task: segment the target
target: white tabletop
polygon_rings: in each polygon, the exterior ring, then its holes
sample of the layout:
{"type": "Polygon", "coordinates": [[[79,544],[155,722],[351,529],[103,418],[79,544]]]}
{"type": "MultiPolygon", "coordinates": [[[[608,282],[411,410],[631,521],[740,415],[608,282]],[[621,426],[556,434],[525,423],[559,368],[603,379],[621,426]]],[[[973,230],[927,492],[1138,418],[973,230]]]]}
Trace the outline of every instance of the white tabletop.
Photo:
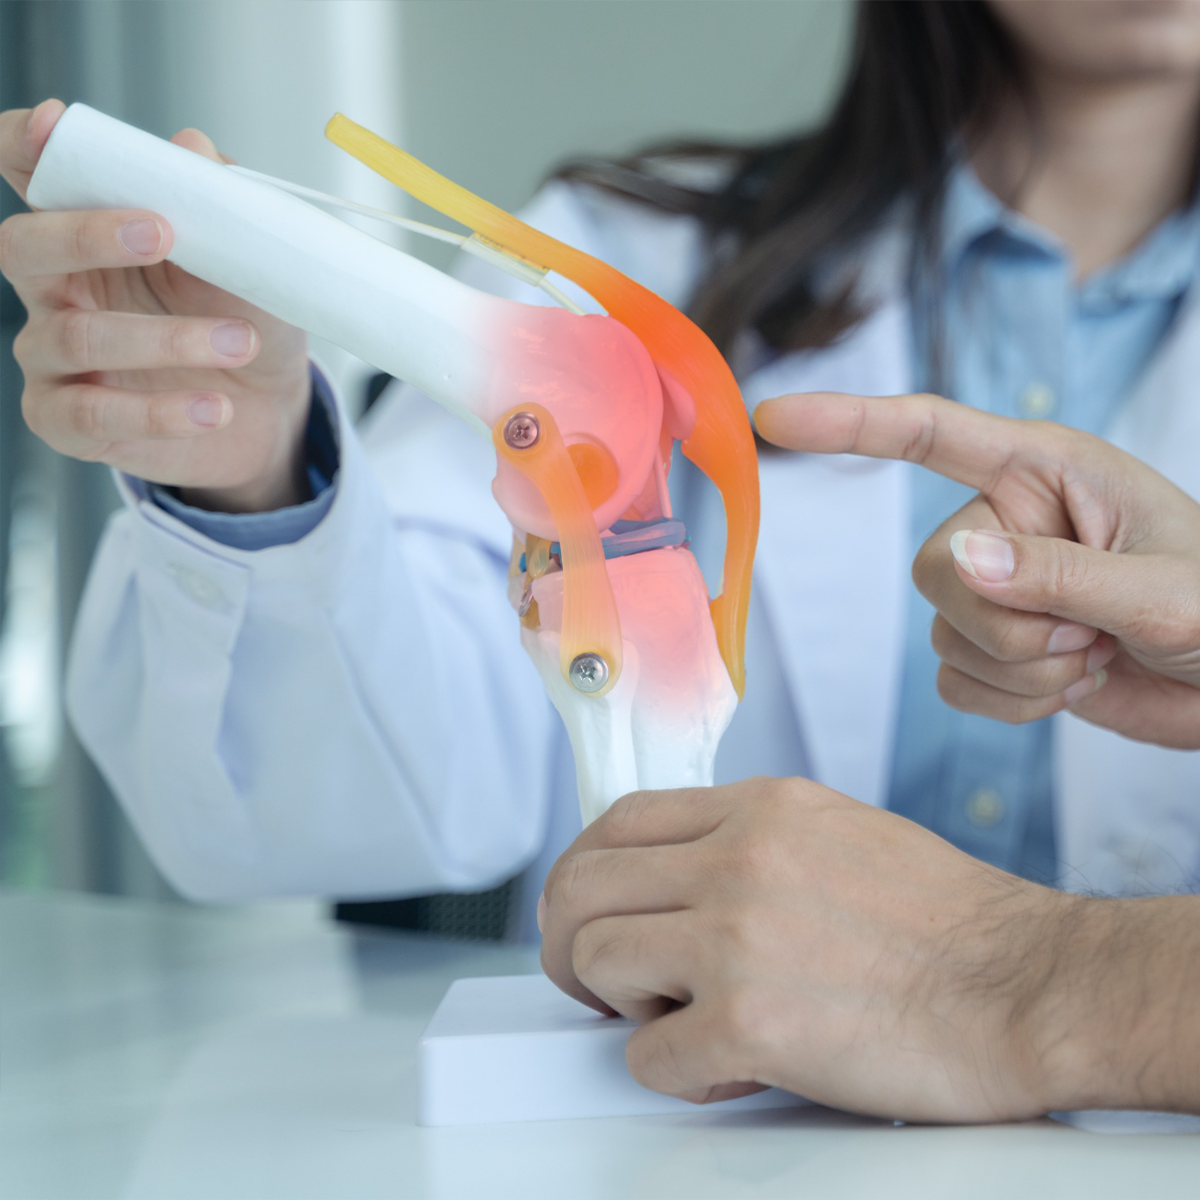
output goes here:
{"type": "Polygon", "coordinates": [[[416,936],[356,932],[327,923],[306,906],[203,910],[86,897],[11,893],[0,896],[0,1196],[7,1200],[304,1200],[311,1198],[489,1198],[743,1197],[1000,1198],[1049,1196],[1151,1200],[1200,1197],[1200,1136],[1158,1133],[1123,1136],[1092,1133],[1051,1121],[996,1127],[895,1127],[817,1109],[423,1129],[415,1126],[414,1055],[416,1039],[448,984],[456,977],[537,970],[531,949],[449,943],[416,936]]]}

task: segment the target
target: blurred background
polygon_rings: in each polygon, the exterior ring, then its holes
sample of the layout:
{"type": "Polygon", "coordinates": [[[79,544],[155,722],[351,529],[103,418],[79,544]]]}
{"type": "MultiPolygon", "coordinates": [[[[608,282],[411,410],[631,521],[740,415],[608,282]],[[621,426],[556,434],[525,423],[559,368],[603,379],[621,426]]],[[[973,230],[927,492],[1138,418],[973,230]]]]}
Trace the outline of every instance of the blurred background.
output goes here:
{"type": "MultiPolygon", "coordinates": [[[[678,136],[755,138],[814,123],[825,112],[847,58],[850,0],[0,0],[0,108],[27,107],[49,96],[86,103],[165,137],[188,124],[209,132],[221,149],[248,167],[396,212],[408,212],[400,195],[322,139],[323,124],[338,109],[411,151],[444,173],[505,207],[518,208],[555,166],[571,156],[621,154],[655,139],[678,136]]],[[[25,313],[6,281],[0,281],[0,884],[164,897],[171,892],[145,857],[112,797],[63,722],[60,697],[63,658],[93,549],[117,497],[107,469],[58,458],[28,433],[20,419],[21,381],[10,352],[25,313]]],[[[316,348],[352,402],[363,395],[373,369],[328,346],[316,348]]],[[[449,260],[443,245],[419,239],[404,246],[441,267],[449,260]]],[[[0,184],[3,217],[22,207],[7,185],[0,184]]]]}

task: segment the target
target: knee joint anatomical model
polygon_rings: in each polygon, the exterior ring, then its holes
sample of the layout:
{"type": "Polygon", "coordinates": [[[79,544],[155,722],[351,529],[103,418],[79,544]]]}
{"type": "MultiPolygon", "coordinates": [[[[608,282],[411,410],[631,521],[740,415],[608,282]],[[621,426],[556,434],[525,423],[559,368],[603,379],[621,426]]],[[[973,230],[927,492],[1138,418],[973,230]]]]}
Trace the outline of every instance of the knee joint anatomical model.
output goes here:
{"type": "Polygon", "coordinates": [[[340,115],[326,129],[330,139],[407,192],[473,231],[465,246],[557,294],[544,277],[552,270],[582,286],[608,314],[594,315],[497,298],[468,287],[286,192],[301,190],[199,157],[77,104],[60,118],[30,184],[29,201],[42,209],[140,207],[160,212],[175,229],[172,262],[413,384],[493,441],[498,459],[493,494],[515,528],[509,594],[520,615],[521,637],[568,729],[576,759],[585,822],[630,789],[710,783],[715,750],[743,688],[744,634],[758,521],[757,469],[752,431],[733,375],[707,337],[671,305],[606,264],[525,225],[340,115]],[[727,528],[723,590],[711,602],[681,525],[672,515],[666,479],[675,442],[722,492],[727,528]]]}

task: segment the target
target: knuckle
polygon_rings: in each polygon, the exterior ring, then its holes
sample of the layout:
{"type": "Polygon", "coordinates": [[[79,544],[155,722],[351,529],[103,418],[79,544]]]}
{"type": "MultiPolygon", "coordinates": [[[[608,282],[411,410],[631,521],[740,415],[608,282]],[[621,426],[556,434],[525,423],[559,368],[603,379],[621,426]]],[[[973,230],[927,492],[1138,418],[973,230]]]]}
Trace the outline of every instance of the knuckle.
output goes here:
{"type": "Polygon", "coordinates": [[[1137,640],[1159,648],[1168,655],[1175,656],[1193,655],[1200,646],[1200,622],[1193,614],[1177,611],[1169,614],[1145,612],[1136,619],[1137,640]]]}
{"type": "Polygon", "coordinates": [[[929,592],[943,564],[943,555],[930,538],[921,546],[914,558],[911,570],[911,576],[914,584],[922,595],[929,599],[929,592]]]}
{"type": "Polygon", "coordinates": [[[944,702],[959,711],[985,716],[1012,725],[1027,723],[1051,714],[1059,707],[1054,701],[1038,696],[1023,696],[986,684],[943,666],[937,675],[937,691],[944,702]]]}
{"type": "Polygon", "coordinates": [[[797,801],[796,797],[777,779],[765,776],[757,776],[747,780],[747,784],[754,785],[753,795],[755,805],[763,813],[764,822],[783,821],[792,810],[797,801]]]}
{"type": "Polygon", "coordinates": [[[1176,626],[1183,629],[1187,650],[1193,650],[1200,645],[1200,564],[1189,563],[1181,570],[1178,584],[1174,590],[1175,603],[1173,607],[1176,626]]]}
{"type": "Polygon", "coordinates": [[[1182,645],[1177,646],[1177,652],[1186,653],[1194,653],[1197,647],[1200,647],[1200,605],[1197,600],[1200,592],[1189,595],[1177,622],[1176,629],[1184,631],[1181,639],[1176,636],[1182,645]]]}
{"type": "Polygon", "coordinates": [[[930,632],[930,642],[933,650],[939,658],[944,659],[950,654],[953,641],[951,626],[939,613],[932,622],[930,632]]]}
{"type": "Polygon", "coordinates": [[[1031,698],[1043,700],[1056,695],[1075,682],[1083,678],[1085,674],[1086,652],[1068,655],[1068,662],[1056,662],[1050,659],[1043,659],[1031,665],[1028,677],[1027,693],[1031,698]]]}
{"type": "Polygon", "coordinates": [[[1194,655],[1200,644],[1200,572],[1190,565],[1183,570],[1173,572],[1165,577],[1165,583],[1151,603],[1134,603],[1130,618],[1124,623],[1126,636],[1170,655],[1194,655]]]}
{"type": "Polygon", "coordinates": [[[735,968],[754,964],[761,956],[762,950],[771,953],[771,948],[763,944],[764,935],[752,906],[727,899],[719,915],[710,916],[709,929],[712,944],[720,946],[722,961],[727,965],[735,968]]]}
{"type": "Polygon", "coordinates": [[[711,1032],[714,1054],[725,1064],[725,1071],[753,1072],[755,1063],[763,1059],[765,1051],[771,1041],[772,1011],[760,988],[748,983],[731,985],[721,994],[713,1020],[711,1032]]]}
{"type": "Polygon", "coordinates": [[[1009,701],[1015,698],[957,671],[942,666],[937,677],[937,688],[939,696],[946,704],[960,712],[985,716],[1012,724],[1011,718],[1012,710],[1009,701]]]}
{"type": "Polygon", "coordinates": [[[1049,715],[1059,707],[1043,698],[1017,696],[1005,693],[996,693],[994,706],[987,713],[1006,724],[1017,725],[1028,723],[1049,715]]]}
{"type": "Polygon", "coordinates": [[[651,1076],[655,1057],[658,1053],[657,1043],[661,1032],[651,1026],[642,1026],[634,1031],[626,1043],[626,1063],[632,1077],[644,1087],[651,1088],[653,1083],[651,1076]]]}
{"type": "Polygon", "coordinates": [[[742,1044],[756,1036],[762,1025],[763,1010],[755,987],[744,985],[734,985],[727,990],[722,999],[721,1008],[720,1031],[727,1041],[742,1044]]]}
{"type": "Polygon", "coordinates": [[[43,406],[37,402],[35,390],[26,385],[21,398],[21,411],[23,419],[32,433],[46,441],[43,406]]]}
{"type": "Polygon", "coordinates": [[[938,409],[941,398],[929,393],[922,393],[914,398],[925,410],[925,420],[918,421],[900,456],[905,460],[921,464],[927,459],[937,439],[938,409]]]}
{"type": "Polygon", "coordinates": [[[1044,698],[1028,698],[1018,697],[1012,707],[1011,715],[1000,717],[1008,723],[1016,725],[1028,723],[1039,720],[1054,713],[1061,705],[1057,703],[1053,703],[1044,698]]]}
{"type": "Polygon", "coordinates": [[[606,962],[611,960],[617,948],[617,939],[612,930],[606,927],[606,923],[592,922],[585,926],[577,933],[572,946],[572,964],[576,977],[585,984],[597,977],[606,962]]]}
{"type": "Polygon", "coordinates": [[[187,363],[195,356],[191,352],[192,330],[185,321],[169,320],[164,323],[160,343],[165,360],[172,363],[187,363]]]}
{"type": "Polygon", "coordinates": [[[77,266],[84,267],[89,266],[95,258],[97,240],[92,219],[82,217],[71,224],[68,239],[68,247],[70,258],[77,266]]]}
{"type": "Polygon", "coordinates": [[[993,658],[1002,663],[1011,664],[1026,661],[1031,657],[1031,650],[1026,632],[1019,621],[1006,618],[988,621],[981,632],[980,644],[982,649],[993,658]]]}
{"type": "Polygon", "coordinates": [[[19,235],[20,224],[16,217],[10,217],[0,223],[0,273],[10,275],[16,260],[16,248],[19,235]]]}
{"type": "Polygon", "coordinates": [[[165,400],[160,397],[146,401],[143,416],[145,434],[149,437],[167,437],[173,432],[173,423],[171,417],[171,409],[165,400]]]}
{"type": "Polygon", "coordinates": [[[105,409],[98,390],[91,388],[75,388],[70,394],[67,417],[69,427],[74,434],[90,442],[98,442],[104,440],[104,432],[106,420],[105,409]]]}
{"type": "Polygon", "coordinates": [[[620,797],[607,811],[602,818],[608,831],[617,844],[624,844],[635,836],[652,801],[652,794],[641,791],[635,791],[620,797]]]}
{"type": "Polygon", "coordinates": [[[968,705],[968,700],[971,690],[968,679],[959,672],[943,665],[939,669],[936,680],[937,690],[940,698],[950,707],[963,711],[973,711],[968,705]]]}
{"type": "Polygon", "coordinates": [[[593,852],[583,851],[569,858],[561,867],[555,883],[552,903],[555,908],[574,912],[579,906],[588,889],[588,880],[591,876],[593,852]]]}
{"type": "Polygon", "coordinates": [[[15,360],[22,367],[31,360],[33,347],[36,339],[28,321],[15,335],[12,345],[12,353],[15,360]]]}
{"type": "Polygon", "coordinates": [[[69,366],[81,371],[93,368],[99,361],[100,330],[94,313],[88,310],[76,309],[63,314],[57,321],[57,346],[63,361],[69,366]]]}
{"type": "Polygon", "coordinates": [[[654,1023],[635,1030],[626,1043],[626,1062],[632,1076],[642,1086],[662,1091],[682,1090],[685,1077],[671,1042],[654,1023]]]}
{"type": "Polygon", "coordinates": [[[1185,653],[1196,648],[1200,643],[1193,639],[1193,632],[1181,618],[1178,612],[1161,605],[1138,605],[1123,623],[1122,634],[1130,640],[1168,654],[1185,653]]]}
{"type": "Polygon", "coordinates": [[[770,830],[777,828],[776,822],[766,819],[728,839],[726,869],[730,880],[757,881],[773,878],[778,868],[781,851],[777,839],[770,835],[770,830]]]}
{"type": "Polygon", "coordinates": [[[1044,568],[1046,579],[1051,595],[1057,597],[1067,597],[1078,594],[1081,588],[1086,586],[1085,576],[1086,570],[1082,561],[1078,556],[1070,551],[1065,543],[1051,540],[1047,553],[1048,560],[1044,568]]]}

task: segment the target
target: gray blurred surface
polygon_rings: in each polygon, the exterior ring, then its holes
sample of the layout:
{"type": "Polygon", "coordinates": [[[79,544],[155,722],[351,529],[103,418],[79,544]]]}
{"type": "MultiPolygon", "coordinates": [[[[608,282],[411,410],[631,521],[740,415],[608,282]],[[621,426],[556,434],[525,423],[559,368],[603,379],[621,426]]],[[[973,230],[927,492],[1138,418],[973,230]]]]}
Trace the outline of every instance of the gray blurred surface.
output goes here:
{"type": "Polygon", "coordinates": [[[523,203],[542,178],[564,160],[581,155],[619,155],[650,141],[677,136],[753,140],[817,121],[830,103],[846,62],[853,6],[840,0],[613,0],[500,0],[417,0],[404,6],[401,64],[405,148],[457,181],[509,209],[523,203]]]}
{"type": "MultiPolygon", "coordinates": [[[[124,899],[0,894],[0,1060],[0,1194],[8,1200],[301,1200],[388,1197],[610,1200],[623,1197],[828,1197],[901,1200],[1004,1200],[1029,1195],[1096,1200],[1191,1200],[1200,1171],[1200,1136],[1105,1137],[1047,1121],[983,1127],[900,1127],[814,1108],[425,1129],[414,1126],[416,1041],[450,981],[463,976],[536,972],[535,951],[331,928],[287,904],[203,912],[124,899]]],[[[1111,1121],[1115,1129],[1185,1129],[1186,1118],[1111,1121]]]]}
{"type": "MultiPolygon", "coordinates": [[[[161,895],[169,893],[130,830],[109,791],[69,730],[63,741],[52,788],[38,790],[32,805],[9,781],[0,802],[10,818],[4,866],[12,877],[98,891],[161,895]]],[[[136,73],[123,71],[120,65],[137,57],[130,39],[138,30],[128,6],[63,3],[52,0],[5,0],[0,10],[4,105],[23,107],[49,95],[86,100],[119,115],[131,114],[136,73]]],[[[16,452],[0,468],[0,504],[10,500],[18,485],[34,492],[51,492],[56,507],[60,644],[66,644],[96,541],[117,499],[108,469],[55,456],[22,429],[14,438],[16,452]]],[[[1,404],[6,412],[6,432],[19,399],[17,374],[10,364],[11,337],[19,323],[6,320],[1,404]]],[[[7,538],[0,546],[0,554],[8,555],[7,538]]],[[[5,296],[6,318],[11,299],[5,296]]]]}

